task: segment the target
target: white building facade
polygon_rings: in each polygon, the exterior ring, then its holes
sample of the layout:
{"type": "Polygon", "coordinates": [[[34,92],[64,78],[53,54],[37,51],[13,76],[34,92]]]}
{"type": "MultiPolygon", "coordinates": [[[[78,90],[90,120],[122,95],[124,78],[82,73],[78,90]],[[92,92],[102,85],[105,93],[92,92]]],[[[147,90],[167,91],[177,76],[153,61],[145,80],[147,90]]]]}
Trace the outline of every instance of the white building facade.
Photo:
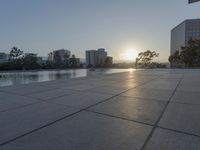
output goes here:
{"type": "Polygon", "coordinates": [[[109,57],[109,59],[107,55],[107,53],[104,48],[100,48],[97,50],[87,50],[86,53],[86,66],[89,67],[93,67],[91,66],[96,67],[100,67],[105,65],[107,61],[107,58],[110,60],[111,60],[112,57],[109,57]]]}
{"type": "Polygon", "coordinates": [[[97,64],[99,65],[103,65],[105,62],[107,57],[107,53],[104,48],[99,48],[97,51],[97,64]]]}
{"type": "Polygon", "coordinates": [[[65,49],[60,49],[58,50],[54,50],[53,52],[49,53],[48,58],[49,62],[50,61],[61,63],[65,62],[66,60],[70,58],[71,54],[71,52],[69,50],[65,49]]]}
{"type": "Polygon", "coordinates": [[[87,50],[86,53],[86,66],[95,66],[93,67],[97,66],[97,51],[95,50],[87,50]]]}

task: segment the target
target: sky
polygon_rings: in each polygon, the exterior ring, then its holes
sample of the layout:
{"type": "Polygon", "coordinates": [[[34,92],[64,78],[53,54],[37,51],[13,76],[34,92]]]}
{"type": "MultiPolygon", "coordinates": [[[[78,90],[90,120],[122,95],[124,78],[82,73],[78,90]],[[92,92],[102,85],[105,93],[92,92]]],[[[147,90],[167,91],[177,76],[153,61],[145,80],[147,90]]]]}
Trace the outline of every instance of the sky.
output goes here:
{"type": "Polygon", "coordinates": [[[167,62],[170,51],[170,30],[177,25],[186,19],[200,18],[200,2],[198,3],[188,4],[187,0],[0,0],[0,51],[8,53],[13,46],[16,46],[25,52],[34,52],[41,56],[46,56],[50,51],[64,48],[69,50],[78,57],[83,58],[85,57],[85,50],[101,48],[106,48],[108,55],[113,56],[115,60],[125,59],[124,54],[128,51],[132,51],[136,54],[141,51],[150,50],[158,52],[160,55],[157,60],[163,62],[167,62]]]}

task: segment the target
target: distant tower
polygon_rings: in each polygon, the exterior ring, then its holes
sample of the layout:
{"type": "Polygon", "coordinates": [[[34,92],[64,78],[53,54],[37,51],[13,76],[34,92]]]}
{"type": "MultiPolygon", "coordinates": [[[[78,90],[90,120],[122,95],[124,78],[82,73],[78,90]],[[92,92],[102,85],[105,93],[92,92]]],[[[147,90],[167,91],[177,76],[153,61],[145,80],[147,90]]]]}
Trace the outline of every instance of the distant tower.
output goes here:
{"type": "Polygon", "coordinates": [[[112,57],[108,57],[107,54],[107,53],[104,48],[100,48],[97,50],[87,50],[86,53],[86,66],[89,67],[103,67],[103,66],[112,64],[112,57]]]}
{"type": "Polygon", "coordinates": [[[97,65],[97,51],[95,50],[87,50],[86,53],[86,65],[87,67],[91,66],[96,67],[97,65]]]}
{"type": "Polygon", "coordinates": [[[61,49],[57,50],[54,50],[53,53],[53,61],[59,63],[63,63],[70,58],[71,52],[69,50],[65,49],[61,49]]]}
{"type": "Polygon", "coordinates": [[[107,53],[104,48],[99,48],[97,51],[97,64],[100,65],[104,65],[105,62],[107,57],[107,53]]]}

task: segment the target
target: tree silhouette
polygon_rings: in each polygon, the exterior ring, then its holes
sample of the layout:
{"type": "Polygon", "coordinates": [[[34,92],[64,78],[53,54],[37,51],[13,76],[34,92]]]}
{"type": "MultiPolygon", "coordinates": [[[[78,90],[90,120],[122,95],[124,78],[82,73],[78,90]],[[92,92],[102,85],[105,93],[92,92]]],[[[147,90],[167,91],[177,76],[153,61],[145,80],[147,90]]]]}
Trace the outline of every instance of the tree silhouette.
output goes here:
{"type": "Polygon", "coordinates": [[[176,64],[180,64],[180,63],[186,67],[200,67],[200,40],[196,39],[196,40],[191,39],[189,40],[187,45],[183,47],[182,46],[180,51],[176,51],[175,53],[168,57],[170,58],[168,59],[171,64],[172,68],[174,66],[176,66],[176,64]]]}
{"type": "Polygon", "coordinates": [[[9,59],[13,61],[17,61],[23,54],[23,51],[22,51],[16,47],[13,47],[10,52],[10,56],[9,59]]]}
{"type": "Polygon", "coordinates": [[[77,67],[77,60],[74,54],[73,53],[72,58],[70,58],[69,62],[71,67],[77,67]]]}
{"type": "Polygon", "coordinates": [[[151,62],[153,59],[154,58],[159,56],[159,53],[157,53],[154,51],[146,50],[148,51],[141,52],[139,53],[137,58],[136,59],[136,63],[141,62],[145,68],[148,67],[150,67],[151,62]]]}

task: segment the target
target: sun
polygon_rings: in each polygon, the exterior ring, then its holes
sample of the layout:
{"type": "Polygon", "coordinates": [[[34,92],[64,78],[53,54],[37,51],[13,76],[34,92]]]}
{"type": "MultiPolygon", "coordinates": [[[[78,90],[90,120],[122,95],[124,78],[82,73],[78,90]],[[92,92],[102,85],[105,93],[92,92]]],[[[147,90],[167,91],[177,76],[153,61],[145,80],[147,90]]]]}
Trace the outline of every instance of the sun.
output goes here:
{"type": "Polygon", "coordinates": [[[134,61],[136,59],[137,55],[137,50],[133,49],[130,49],[126,51],[121,54],[123,60],[132,61],[134,61]]]}

